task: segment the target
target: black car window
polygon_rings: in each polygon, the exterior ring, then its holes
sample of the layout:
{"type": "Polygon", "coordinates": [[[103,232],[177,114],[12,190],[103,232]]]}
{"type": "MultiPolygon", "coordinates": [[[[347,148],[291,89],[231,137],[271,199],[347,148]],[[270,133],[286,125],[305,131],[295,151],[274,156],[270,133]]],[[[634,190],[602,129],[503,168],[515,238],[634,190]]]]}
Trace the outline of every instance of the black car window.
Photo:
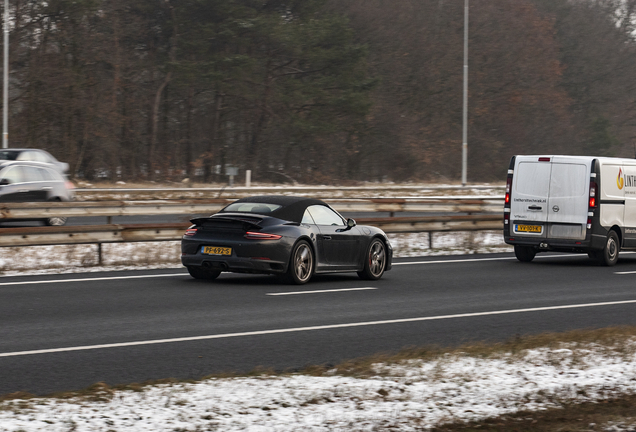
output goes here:
{"type": "Polygon", "coordinates": [[[5,151],[0,151],[0,160],[16,160],[16,159],[19,154],[20,153],[15,151],[3,150],[5,151]]]}
{"type": "Polygon", "coordinates": [[[282,207],[281,205],[265,203],[236,202],[229,205],[223,209],[223,212],[233,212],[252,213],[265,214],[270,213],[282,207]]]}
{"type": "Polygon", "coordinates": [[[22,167],[16,166],[18,167],[10,167],[2,172],[1,179],[3,180],[7,180],[9,184],[23,183],[25,177],[23,172],[22,167]]]}
{"type": "Polygon", "coordinates": [[[308,207],[308,210],[316,224],[318,225],[341,226],[345,225],[344,221],[338,214],[328,207],[321,205],[315,205],[308,207]]]}

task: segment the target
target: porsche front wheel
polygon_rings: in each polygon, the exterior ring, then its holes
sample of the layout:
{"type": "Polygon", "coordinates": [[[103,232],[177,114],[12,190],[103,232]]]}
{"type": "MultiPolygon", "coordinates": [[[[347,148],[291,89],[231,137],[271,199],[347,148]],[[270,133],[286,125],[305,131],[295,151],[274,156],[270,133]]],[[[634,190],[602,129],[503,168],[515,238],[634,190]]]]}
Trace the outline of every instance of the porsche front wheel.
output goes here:
{"type": "Polygon", "coordinates": [[[358,272],[358,276],[363,279],[370,280],[377,280],[381,278],[386,268],[386,248],[384,244],[381,240],[376,238],[372,241],[366,254],[364,267],[362,271],[358,272]]]}

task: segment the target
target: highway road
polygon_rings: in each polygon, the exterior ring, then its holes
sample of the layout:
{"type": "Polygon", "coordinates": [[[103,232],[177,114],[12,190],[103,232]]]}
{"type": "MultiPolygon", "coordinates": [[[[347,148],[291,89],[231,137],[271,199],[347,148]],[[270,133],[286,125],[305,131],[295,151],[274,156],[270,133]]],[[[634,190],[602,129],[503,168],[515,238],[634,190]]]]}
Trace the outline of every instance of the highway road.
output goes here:
{"type": "Polygon", "coordinates": [[[0,278],[0,394],[23,391],[39,394],[83,388],[101,380],[113,385],[165,378],[195,378],[217,372],[246,372],[258,366],[280,370],[301,368],[310,364],[334,364],[350,358],[430,344],[449,346],[472,341],[498,341],[525,334],[625,324],[636,325],[636,254],[624,254],[615,267],[599,267],[583,255],[540,255],[530,264],[519,263],[509,254],[398,259],[383,279],[373,282],[359,280],[355,274],[320,276],[303,286],[281,285],[278,279],[270,276],[223,274],[215,282],[195,280],[179,269],[0,278]]]}

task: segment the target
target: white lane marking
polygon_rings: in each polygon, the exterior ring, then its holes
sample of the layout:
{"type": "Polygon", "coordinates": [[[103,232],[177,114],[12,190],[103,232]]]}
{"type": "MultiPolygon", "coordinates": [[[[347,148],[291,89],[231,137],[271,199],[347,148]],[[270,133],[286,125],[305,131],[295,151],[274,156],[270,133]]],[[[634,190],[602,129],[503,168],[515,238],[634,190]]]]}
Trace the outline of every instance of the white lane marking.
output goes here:
{"type": "Polygon", "coordinates": [[[265,295],[274,296],[294,295],[303,294],[326,293],[333,292],[353,291],[370,290],[375,290],[378,288],[370,287],[360,287],[358,288],[337,289],[319,290],[308,291],[288,292],[268,293],[265,295]]]}
{"type": "Polygon", "coordinates": [[[12,357],[29,355],[79,351],[148,345],[208,340],[240,337],[279,334],[309,331],[335,329],[380,325],[418,322],[473,317],[478,317],[519,313],[548,311],[581,308],[632,304],[636,304],[636,300],[619,301],[542,307],[482,312],[435,316],[362,322],[280,329],[198,336],[140,341],[94,345],[59,348],[0,353],[0,357],[12,357]]]}
{"type": "Polygon", "coordinates": [[[143,278],[169,277],[178,276],[186,276],[186,273],[180,273],[176,274],[165,274],[147,275],[125,276],[104,277],[90,278],[65,279],[55,280],[36,280],[32,281],[12,282],[6,282],[0,283],[0,286],[15,285],[42,284],[56,283],[79,282],[101,281],[108,280],[142,279],[143,278]]]}
{"type": "Polygon", "coordinates": [[[492,258],[470,259],[448,260],[422,261],[408,262],[392,263],[392,266],[406,265],[427,264],[450,263],[472,262],[481,261],[485,261],[508,260],[512,260],[517,259],[514,257],[502,257],[498,258],[492,258]]]}
{"type": "MultiPolygon", "coordinates": [[[[471,262],[486,261],[511,260],[515,260],[515,257],[498,257],[494,258],[474,258],[468,259],[446,260],[424,261],[408,262],[392,263],[393,266],[405,265],[426,264],[451,263],[471,262]]],[[[567,257],[580,256],[585,256],[582,254],[558,254],[560,255],[537,256],[536,255],[535,259],[559,258],[567,257]]],[[[635,252],[621,252],[621,255],[634,254],[635,252]]]]}
{"type": "Polygon", "coordinates": [[[614,273],[620,275],[631,274],[636,274],[636,271],[624,271],[622,272],[616,272],[614,273]]]}

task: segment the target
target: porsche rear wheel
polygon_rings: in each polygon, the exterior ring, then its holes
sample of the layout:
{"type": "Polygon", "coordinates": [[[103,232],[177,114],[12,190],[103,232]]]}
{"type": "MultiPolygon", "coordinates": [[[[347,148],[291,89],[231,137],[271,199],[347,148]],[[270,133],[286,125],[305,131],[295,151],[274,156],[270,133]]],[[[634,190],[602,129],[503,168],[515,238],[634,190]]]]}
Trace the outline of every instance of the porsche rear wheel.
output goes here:
{"type": "Polygon", "coordinates": [[[384,244],[381,240],[376,238],[370,244],[365,260],[364,268],[361,272],[357,272],[359,277],[366,280],[377,280],[381,278],[386,268],[386,248],[384,244]]]}
{"type": "Polygon", "coordinates": [[[313,252],[309,244],[306,241],[302,240],[294,245],[287,274],[287,279],[290,283],[300,285],[298,284],[303,284],[309,281],[313,274],[314,268],[314,261],[313,252]]]}
{"type": "Polygon", "coordinates": [[[215,279],[220,275],[221,271],[217,270],[207,270],[203,268],[194,266],[187,266],[187,270],[192,277],[196,279],[211,280],[215,279]]]}

